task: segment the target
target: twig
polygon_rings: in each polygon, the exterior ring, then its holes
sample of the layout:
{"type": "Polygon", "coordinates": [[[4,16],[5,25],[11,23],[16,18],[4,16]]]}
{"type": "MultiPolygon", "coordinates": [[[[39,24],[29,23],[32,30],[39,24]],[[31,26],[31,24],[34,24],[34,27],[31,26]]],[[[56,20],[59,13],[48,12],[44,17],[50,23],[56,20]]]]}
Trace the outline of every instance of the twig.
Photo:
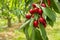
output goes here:
{"type": "Polygon", "coordinates": [[[40,6],[42,4],[43,0],[40,0],[40,6]]]}

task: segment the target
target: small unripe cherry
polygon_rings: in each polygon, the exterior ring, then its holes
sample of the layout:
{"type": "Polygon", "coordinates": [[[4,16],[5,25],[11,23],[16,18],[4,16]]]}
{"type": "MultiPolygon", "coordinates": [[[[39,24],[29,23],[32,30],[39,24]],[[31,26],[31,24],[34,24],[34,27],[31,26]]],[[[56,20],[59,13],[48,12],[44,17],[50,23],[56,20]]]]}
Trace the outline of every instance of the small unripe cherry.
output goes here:
{"type": "Polygon", "coordinates": [[[46,7],[46,4],[44,3],[41,4],[42,7],[46,7]]]}
{"type": "Polygon", "coordinates": [[[26,18],[29,19],[31,18],[31,15],[30,14],[26,14],[26,18]]]}
{"type": "Polygon", "coordinates": [[[34,3],[32,5],[34,9],[36,6],[36,4],[34,3]]]}
{"type": "Polygon", "coordinates": [[[38,27],[38,21],[36,19],[33,23],[33,25],[34,27],[38,27]]]}

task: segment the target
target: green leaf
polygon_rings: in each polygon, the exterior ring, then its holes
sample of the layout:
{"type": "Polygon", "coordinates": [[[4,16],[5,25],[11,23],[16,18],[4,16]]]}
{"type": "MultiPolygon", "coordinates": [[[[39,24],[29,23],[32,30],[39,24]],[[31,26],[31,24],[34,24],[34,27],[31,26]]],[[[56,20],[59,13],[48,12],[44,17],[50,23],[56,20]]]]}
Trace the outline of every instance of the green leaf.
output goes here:
{"type": "Polygon", "coordinates": [[[32,32],[33,28],[33,24],[34,18],[31,18],[31,19],[28,30],[29,37],[31,37],[32,32]]]}
{"type": "Polygon", "coordinates": [[[49,24],[52,28],[54,24],[54,22],[47,17],[46,19],[48,24],[49,24]]]}
{"type": "Polygon", "coordinates": [[[27,21],[20,26],[19,30],[26,27],[26,25],[31,21],[29,20],[27,21]]]}
{"type": "Polygon", "coordinates": [[[32,32],[33,28],[33,24],[32,24],[34,20],[34,18],[31,18],[31,20],[26,26],[24,29],[24,32],[26,36],[27,40],[31,40],[30,39],[32,32]]]}
{"type": "Polygon", "coordinates": [[[58,13],[60,13],[60,8],[59,8],[57,3],[56,0],[51,0],[51,6],[54,10],[55,11],[58,13]]]}
{"type": "Polygon", "coordinates": [[[32,32],[32,36],[31,40],[43,40],[39,30],[35,28],[34,28],[32,32]]]}
{"type": "Polygon", "coordinates": [[[31,1],[31,0],[26,1],[28,2],[24,2],[26,3],[25,6],[28,6],[31,1]]]}
{"type": "Polygon", "coordinates": [[[41,35],[43,39],[44,40],[48,40],[48,39],[44,26],[41,24],[39,24],[40,28],[41,35]]]}
{"type": "Polygon", "coordinates": [[[40,32],[38,29],[35,29],[35,33],[36,37],[35,35],[36,40],[43,40],[40,32]]]}
{"type": "Polygon", "coordinates": [[[34,13],[34,18],[36,21],[39,17],[39,14],[37,13],[35,15],[34,13]]]}
{"type": "Polygon", "coordinates": [[[29,28],[29,22],[23,30],[26,36],[26,39],[29,40],[28,28],[29,28]]]}
{"type": "Polygon", "coordinates": [[[45,15],[49,17],[49,20],[50,18],[53,22],[56,21],[56,16],[55,12],[50,9],[51,8],[45,7],[47,8],[42,7],[42,9],[45,15]]]}
{"type": "Polygon", "coordinates": [[[47,1],[47,0],[43,0],[43,1],[46,5],[47,1]]]}
{"type": "Polygon", "coordinates": [[[33,0],[34,3],[36,3],[40,1],[41,0],[33,0]]]}

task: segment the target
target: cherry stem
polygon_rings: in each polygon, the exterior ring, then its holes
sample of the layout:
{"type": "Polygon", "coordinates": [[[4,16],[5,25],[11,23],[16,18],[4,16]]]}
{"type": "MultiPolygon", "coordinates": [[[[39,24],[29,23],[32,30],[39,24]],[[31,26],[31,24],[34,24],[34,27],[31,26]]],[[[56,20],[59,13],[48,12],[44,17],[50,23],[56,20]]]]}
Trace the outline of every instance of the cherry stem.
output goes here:
{"type": "Polygon", "coordinates": [[[42,4],[43,0],[40,0],[40,6],[42,4]]]}

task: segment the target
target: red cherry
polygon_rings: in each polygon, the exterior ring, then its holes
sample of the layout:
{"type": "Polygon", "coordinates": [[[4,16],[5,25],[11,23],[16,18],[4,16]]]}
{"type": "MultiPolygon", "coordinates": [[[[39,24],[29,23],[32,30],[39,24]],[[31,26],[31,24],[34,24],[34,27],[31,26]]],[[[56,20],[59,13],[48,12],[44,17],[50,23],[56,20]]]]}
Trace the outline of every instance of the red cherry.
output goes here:
{"type": "Polygon", "coordinates": [[[44,3],[41,4],[42,7],[46,7],[46,4],[44,3]]]}
{"type": "Polygon", "coordinates": [[[32,9],[30,9],[30,13],[33,14],[34,14],[34,10],[32,9]]]}
{"type": "Polygon", "coordinates": [[[46,24],[46,20],[42,17],[41,17],[44,21],[46,24]]]}
{"type": "Polygon", "coordinates": [[[30,14],[26,14],[26,18],[29,19],[31,18],[31,15],[30,14]]]}
{"type": "Polygon", "coordinates": [[[43,24],[44,26],[45,28],[46,26],[46,22],[44,18],[42,17],[40,17],[39,20],[39,22],[43,24]]]}
{"type": "Polygon", "coordinates": [[[45,22],[44,21],[44,20],[41,16],[39,19],[40,24],[41,23],[45,22]]]}
{"type": "Polygon", "coordinates": [[[50,4],[50,0],[47,0],[48,4],[49,7],[51,3],[50,4]]]}
{"type": "Polygon", "coordinates": [[[36,19],[33,23],[34,27],[38,27],[38,21],[36,19]]]}
{"type": "Polygon", "coordinates": [[[36,13],[38,12],[38,8],[35,8],[33,9],[35,14],[36,13]]]}
{"type": "Polygon", "coordinates": [[[44,10],[40,9],[38,10],[38,14],[42,16],[43,11],[44,10]]]}
{"type": "Polygon", "coordinates": [[[46,22],[45,18],[43,23],[44,27],[46,27],[46,22]]]}
{"type": "Polygon", "coordinates": [[[46,22],[43,23],[45,29],[46,26],[46,22]]]}
{"type": "Polygon", "coordinates": [[[32,5],[34,9],[36,6],[37,5],[33,3],[32,5]]]}

